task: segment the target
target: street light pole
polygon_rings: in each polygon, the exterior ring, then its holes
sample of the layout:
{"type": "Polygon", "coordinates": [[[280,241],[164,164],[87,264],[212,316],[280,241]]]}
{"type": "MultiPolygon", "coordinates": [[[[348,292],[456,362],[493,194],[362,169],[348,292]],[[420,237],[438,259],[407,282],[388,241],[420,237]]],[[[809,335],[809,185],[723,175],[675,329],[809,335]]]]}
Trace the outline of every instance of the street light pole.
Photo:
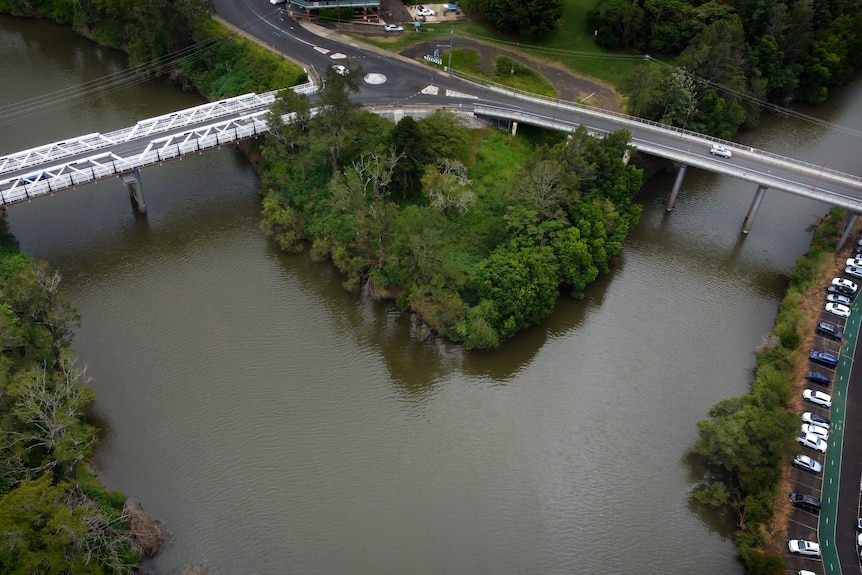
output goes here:
{"type": "Polygon", "coordinates": [[[451,64],[453,47],[454,27],[453,25],[450,29],[450,45],[447,70],[451,73],[451,64]]]}
{"type": "Polygon", "coordinates": [[[515,59],[517,54],[517,50],[519,46],[519,43],[516,43],[516,46],[515,51],[512,57],[512,61],[510,71],[510,75],[514,75],[515,70],[514,69],[515,63],[515,59]]]}

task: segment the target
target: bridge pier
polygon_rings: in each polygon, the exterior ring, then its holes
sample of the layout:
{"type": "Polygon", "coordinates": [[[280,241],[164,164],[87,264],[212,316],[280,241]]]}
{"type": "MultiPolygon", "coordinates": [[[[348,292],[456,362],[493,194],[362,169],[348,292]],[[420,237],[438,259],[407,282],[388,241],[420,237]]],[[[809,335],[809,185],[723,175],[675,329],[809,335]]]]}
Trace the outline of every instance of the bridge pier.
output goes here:
{"type": "Polygon", "coordinates": [[[514,136],[516,135],[518,126],[518,122],[516,121],[512,121],[511,126],[511,135],[514,136]]]}
{"type": "Polygon", "coordinates": [[[666,211],[669,212],[673,209],[676,199],[687,169],[687,164],[680,164],[675,182],[672,189],[670,197],[668,199],[666,207],[666,211]]]}
{"type": "Polygon", "coordinates": [[[836,247],[836,253],[842,250],[851,232],[855,226],[859,216],[857,213],[849,212],[845,220],[845,224],[844,229],[836,247]]]}
{"type": "Polygon", "coordinates": [[[140,170],[137,168],[131,171],[120,175],[129,193],[130,199],[133,208],[143,215],[147,212],[143,194],[143,189],[140,174],[140,170]]]}
{"type": "Polygon", "coordinates": [[[742,228],[742,234],[748,234],[753,224],[754,219],[764,197],[765,191],[768,187],[764,185],[758,185],[754,198],[751,204],[742,228]]]}

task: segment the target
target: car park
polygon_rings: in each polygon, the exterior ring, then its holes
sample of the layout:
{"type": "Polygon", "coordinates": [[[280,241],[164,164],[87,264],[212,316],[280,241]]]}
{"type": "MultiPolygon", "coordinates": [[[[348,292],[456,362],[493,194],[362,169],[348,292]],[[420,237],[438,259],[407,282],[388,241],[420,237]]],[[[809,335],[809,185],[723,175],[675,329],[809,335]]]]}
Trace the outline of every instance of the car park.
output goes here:
{"type": "Polygon", "coordinates": [[[828,408],[831,407],[832,399],[830,395],[822,392],[810,389],[805,389],[803,392],[803,399],[820,406],[828,408]]]}
{"type": "Polygon", "coordinates": [[[817,371],[808,371],[806,374],[806,378],[807,380],[822,386],[827,387],[831,384],[831,378],[827,375],[821,372],[817,371]]]}
{"type": "Polygon", "coordinates": [[[812,434],[817,436],[824,440],[828,441],[829,437],[829,430],[826,428],[806,423],[801,424],[801,432],[807,434],[812,434]]]}
{"type": "Polygon", "coordinates": [[[819,557],[821,553],[819,544],[815,542],[803,539],[788,540],[788,548],[791,553],[819,557]]]}
{"type": "Polygon", "coordinates": [[[835,303],[845,305],[849,307],[852,303],[852,300],[847,296],[839,294],[827,294],[825,301],[831,303],[835,303]]]}
{"type": "Polygon", "coordinates": [[[401,26],[397,24],[386,24],[384,27],[384,31],[389,32],[400,32],[404,30],[405,29],[401,26]]]}
{"type": "Polygon", "coordinates": [[[791,492],[789,498],[792,505],[814,513],[818,513],[821,508],[821,504],[820,500],[810,495],[798,492],[791,492]]]}
{"type": "Polygon", "coordinates": [[[836,325],[829,322],[822,321],[817,324],[815,331],[817,334],[832,340],[839,341],[843,338],[843,331],[836,325]]]}
{"type": "Polygon", "coordinates": [[[797,437],[797,441],[805,447],[812,449],[821,453],[825,453],[827,449],[827,442],[814,434],[808,433],[800,433],[797,437]]]}
{"type": "Polygon", "coordinates": [[[830,285],[834,286],[840,289],[846,295],[851,296],[856,294],[858,287],[855,283],[848,279],[844,278],[836,277],[831,281],[830,285]]]}
{"type": "Polygon", "coordinates": [[[827,352],[823,352],[815,350],[811,350],[809,356],[810,361],[832,368],[836,366],[838,362],[838,357],[835,355],[827,352]]]}
{"type": "Polygon", "coordinates": [[[829,429],[831,425],[831,421],[827,417],[811,412],[804,412],[801,417],[803,423],[806,423],[822,427],[829,429]]]}
{"type": "Polygon", "coordinates": [[[856,278],[862,278],[862,266],[853,265],[849,265],[845,267],[844,272],[846,274],[856,278]]]}
{"type": "Polygon", "coordinates": [[[801,454],[794,457],[792,463],[794,466],[809,472],[818,473],[822,472],[822,465],[811,457],[806,455],[801,454]]]}
{"type": "Polygon", "coordinates": [[[837,316],[845,318],[850,316],[850,308],[845,305],[833,303],[827,303],[824,308],[825,311],[837,316]]]}
{"type": "Polygon", "coordinates": [[[722,145],[717,144],[713,144],[709,150],[710,154],[720,156],[726,158],[732,158],[732,151],[728,148],[722,145]]]}

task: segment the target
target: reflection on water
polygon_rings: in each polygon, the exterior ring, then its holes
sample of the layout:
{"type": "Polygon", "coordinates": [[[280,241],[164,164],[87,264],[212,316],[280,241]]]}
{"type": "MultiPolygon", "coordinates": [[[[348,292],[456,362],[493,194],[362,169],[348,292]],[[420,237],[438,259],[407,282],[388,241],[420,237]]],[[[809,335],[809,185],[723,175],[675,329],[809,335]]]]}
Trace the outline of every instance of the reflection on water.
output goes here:
{"type": "MultiPolygon", "coordinates": [[[[719,399],[748,392],[757,347],[769,331],[793,261],[809,247],[811,225],[827,208],[770,190],[749,237],[738,233],[755,187],[690,168],[673,213],[663,211],[674,175],[657,176],[643,191],[644,215],[608,274],[587,289],[584,301],[562,298],[553,315],[496,351],[473,353],[436,339],[417,341],[414,319],[385,304],[344,292],[338,272],[303,255],[280,254],[260,233],[258,182],[240,153],[228,148],[143,170],[149,216],[136,218],[121,183],[110,180],[9,209],[10,222],[24,249],[58,267],[85,319],[74,346],[96,375],[96,414],[105,431],[96,462],[109,486],[125,490],[170,527],[176,539],[155,563],[164,572],[204,559],[213,573],[495,573],[641,573],[646,563],[672,574],[743,572],[728,536],[736,518],[700,509],[688,498],[699,473],[687,456],[696,438],[696,424],[719,399]]],[[[1,72],[18,80],[0,99],[18,101],[124,68],[123,59],[44,23],[0,18],[1,72]]],[[[199,103],[196,98],[156,82],[75,107],[59,108],[24,131],[22,123],[0,132],[0,150],[12,150],[72,134],[123,128],[138,119],[199,103]]],[[[766,129],[744,137],[756,145],[845,169],[856,165],[850,136],[788,119],[768,120],[766,129]]],[[[851,126],[862,121],[862,103],[850,88],[833,107],[816,111],[851,126]]]]}

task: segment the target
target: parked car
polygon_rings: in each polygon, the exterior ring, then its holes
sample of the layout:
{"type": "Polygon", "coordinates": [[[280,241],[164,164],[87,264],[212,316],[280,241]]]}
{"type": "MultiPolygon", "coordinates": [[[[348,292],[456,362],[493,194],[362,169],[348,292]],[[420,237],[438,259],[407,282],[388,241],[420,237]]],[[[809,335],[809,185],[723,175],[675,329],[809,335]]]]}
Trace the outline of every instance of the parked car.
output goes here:
{"type": "Polygon", "coordinates": [[[820,463],[809,456],[805,455],[798,455],[793,458],[792,464],[797,467],[806,471],[816,473],[820,473],[822,470],[822,466],[820,463]]]}
{"type": "Polygon", "coordinates": [[[855,293],[846,288],[829,284],[826,289],[827,294],[835,294],[842,295],[846,296],[852,300],[855,297],[855,293]]]}
{"type": "Polygon", "coordinates": [[[386,24],[384,27],[384,31],[389,32],[401,32],[405,29],[400,25],[396,24],[386,24]]]}
{"type": "Polygon", "coordinates": [[[857,529],[862,530],[862,518],[859,518],[857,521],[857,529]]]}
{"type": "Polygon", "coordinates": [[[827,387],[831,384],[831,378],[827,375],[821,372],[817,371],[808,371],[806,374],[806,378],[807,380],[822,386],[827,387]]]}
{"type": "Polygon", "coordinates": [[[805,447],[812,449],[821,453],[826,453],[827,447],[827,442],[814,434],[808,433],[805,434],[801,433],[797,437],[797,441],[805,447]]]}
{"type": "Polygon", "coordinates": [[[837,316],[845,318],[849,317],[850,311],[849,307],[845,305],[833,303],[827,303],[824,308],[824,310],[837,316]]]}
{"type": "Polygon", "coordinates": [[[821,507],[821,501],[818,499],[810,495],[797,492],[791,492],[789,498],[791,503],[795,506],[814,513],[820,512],[821,507]]]}
{"type": "Polygon", "coordinates": [[[839,294],[827,294],[825,301],[831,303],[835,303],[844,305],[849,307],[852,303],[852,300],[847,296],[839,294]]]}
{"type": "Polygon", "coordinates": [[[838,362],[838,357],[832,353],[822,352],[815,350],[811,350],[809,356],[810,361],[832,368],[836,366],[838,362]]]}
{"type": "Polygon", "coordinates": [[[826,428],[806,423],[801,424],[801,432],[807,434],[809,433],[817,436],[826,441],[828,441],[829,437],[829,430],[826,428]]]}
{"type": "Polygon", "coordinates": [[[829,429],[831,425],[830,419],[816,413],[810,412],[804,412],[801,417],[803,423],[806,423],[822,427],[829,429]]]}
{"type": "Polygon", "coordinates": [[[858,289],[858,285],[848,279],[844,278],[837,277],[833,278],[830,285],[843,288],[850,292],[845,295],[851,295],[856,293],[858,289]]]}
{"type": "Polygon", "coordinates": [[[417,15],[422,16],[435,16],[436,12],[432,9],[423,7],[420,7],[417,11],[417,15]]]}
{"type": "Polygon", "coordinates": [[[830,408],[832,404],[832,399],[830,395],[822,392],[810,389],[805,389],[803,392],[803,399],[820,406],[830,408]]]}
{"type": "Polygon", "coordinates": [[[728,148],[722,145],[717,144],[713,144],[709,150],[710,154],[717,155],[726,158],[732,158],[732,151],[728,148]]]}
{"type": "Polygon", "coordinates": [[[853,265],[849,265],[844,269],[844,273],[853,277],[858,278],[862,278],[862,266],[853,265]]]}
{"type": "Polygon", "coordinates": [[[862,266],[862,255],[857,254],[856,256],[852,258],[848,258],[845,263],[846,266],[862,266]]]}
{"type": "Polygon", "coordinates": [[[843,337],[843,331],[836,325],[829,322],[822,321],[817,324],[815,331],[817,334],[836,341],[840,341],[843,337]]]}
{"type": "Polygon", "coordinates": [[[818,557],[822,554],[818,543],[812,541],[801,539],[788,540],[788,548],[791,553],[818,557]]]}

